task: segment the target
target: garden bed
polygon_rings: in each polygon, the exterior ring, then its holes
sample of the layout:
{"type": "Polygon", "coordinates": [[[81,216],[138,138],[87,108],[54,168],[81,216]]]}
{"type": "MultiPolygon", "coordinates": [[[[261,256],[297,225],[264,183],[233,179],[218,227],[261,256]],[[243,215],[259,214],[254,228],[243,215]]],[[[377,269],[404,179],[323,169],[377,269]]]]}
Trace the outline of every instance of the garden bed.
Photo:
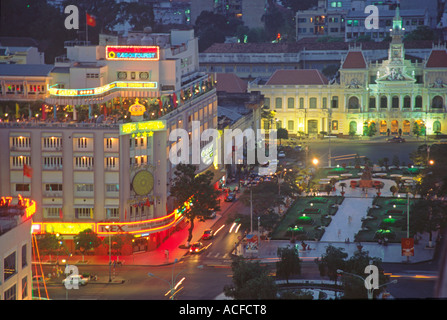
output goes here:
{"type": "Polygon", "coordinates": [[[322,197],[304,197],[298,198],[295,202],[283,216],[280,222],[274,228],[271,235],[271,239],[276,240],[287,240],[293,238],[300,240],[320,240],[324,232],[324,228],[328,226],[332,220],[332,216],[336,214],[338,207],[342,202],[344,198],[339,196],[322,197]],[[313,204],[312,208],[308,208],[310,203],[313,204]],[[312,216],[308,218],[307,213],[312,216]]]}

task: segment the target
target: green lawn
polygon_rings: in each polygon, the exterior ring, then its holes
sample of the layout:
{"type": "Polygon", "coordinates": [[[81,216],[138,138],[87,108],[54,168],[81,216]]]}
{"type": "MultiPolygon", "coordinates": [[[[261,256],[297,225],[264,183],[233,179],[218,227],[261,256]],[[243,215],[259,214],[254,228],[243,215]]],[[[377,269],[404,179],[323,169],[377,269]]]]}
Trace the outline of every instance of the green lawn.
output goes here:
{"type": "MultiPolygon", "coordinates": [[[[368,219],[363,220],[362,227],[363,230],[359,231],[355,238],[355,241],[366,242],[377,241],[381,238],[387,237],[390,242],[400,243],[401,238],[406,238],[407,230],[407,200],[400,198],[387,198],[382,197],[374,199],[374,207],[370,209],[367,215],[368,219]]],[[[411,207],[416,200],[410,198],[410,214],[411,212],[411,207]]],[[[413,236],[411,233],[409,237],[413,236]]]]}
{"type": "Polygon", "coordinates": [[[341,204],[343,200],[343,196],[331,197],[320,196],[316,197],[306,197],[298,198],[295,202],[284,215],[282,219],[273,230],[271,238],[275,240],[291,239],[294,235],[297,240],[313,240],[320,239],[324,233],[324,229],[320,228],[322,226],[326,227],[330,224],[332,215],[336,214],[337,208],[333,208],[334,203],[341,204]]]}

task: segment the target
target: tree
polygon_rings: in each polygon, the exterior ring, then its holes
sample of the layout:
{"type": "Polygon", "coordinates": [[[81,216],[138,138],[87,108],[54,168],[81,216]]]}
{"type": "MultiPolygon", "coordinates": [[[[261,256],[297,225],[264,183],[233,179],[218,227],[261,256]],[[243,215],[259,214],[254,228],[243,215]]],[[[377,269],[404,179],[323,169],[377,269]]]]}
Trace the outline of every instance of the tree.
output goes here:
{"type": "Polygon", "coordinates": [[[427,26],[418,26],[417,28],[406,35],[403,40],[404,42],[408,42],[420,40],[436,40],[434,31],[429,27],[427,26]]]}
{"type": "Polygon", "coordinates": [[[398,169],[400,165],[400,160],[398,156],[396,155],[394,155],[392,161],[393,166],[397,167],[398,169]]]}
{"type": "Polygon", "coordinates": [[[60,248],[59,241],[56,235],[57,234],[48,233],[44,233],[37,238],[37,242],[39,251],[45,254],[50,255],[50,261],[51,259],[51,255],[56,253],[59,249],[60,248]]]}
{"type": "Polygon", "coordinates": [[[345,260],[348,256],[348,255],[343,248],[337,248],[331,245],[326,248],[326,252],[319,259],[315,259],[315,261],[318,266],[321,276],[328,276],[330,280],[337,281],[337,269],[344,269],[345,265],[345,260]]]}
{"type": "Polygon", "coordinates": [[[277,139],[280,139],[280,146],[281,144],[282,139],[288,139],[288,133],[287,129],[283,128],[278,128],[277,131],[277,139]]]}
{"type": "Polygon", "coordinates": [[[87,229],[83,231],[82,231],[78,234],[74,236],[75,249],[80,250],[83,255],[86,252],[97,247],[101,244],[101,241],[95,232],[94,233],[92,229],[87,229]]]}
{"type": "Polygon", "coordinates": [[[232,285],[226,285],[224,288],[224,292],[226,296],[239,300],[256,300],[277,299],[277,289],[272,277],[269,276],[269,272],[267,268],[260,265],[259,261],[253,262],[244,261],[242,258],[238,257],[233,260],[232,265],[233,276],[232,279],[232,285]]]}
{"type": "MultiPolygon", "coordinates": [[[[379,283],[382,284],[388,282],[388,276],[385,275],[381,262],[381,259],[377,258],[370,257],[367,251],[356,251],[353,256],[348,259],[345,264],[345,269],[342,270],[349,273],[357,275],[361,278],[366,278],[365,269],[368,265],[374,265],[378,267],[379,275],[379,283]]],[[[363,281],[357,277],[347,274],[342,274],[342,278],[344,290],[343,299],[367,299],[367,292],[364,281],[363,281]]],[[[374,291],[375,295],[379,294],[379,291],[374,291]]]]}
{"type": "Polygon", "coordinates": [[[337,74],[340,68],[340,65],[334,64],[333,64],[325,66],[322,70],[322,73],[329,79],[333,79],[337,74]]]}
{"type": "Polygon", "coordinates": [[[123,17],[127,17],[127,21],[134,30],[142,30],[146,27],[150,27],[154,29],[156,23],[154,14],[153,5],[150,3],[142,3],[132,2],[128,3],[123,1],[121,12],[123,17]]]}
{"type": "Polygon", "coordinates": [[[290,9],[295,13],[299,11],[307,10],[313,7],[317,6],[317,0],[283,0],[282,2],[283,6],[290,9]]]}
{"type": "Polygon", "coordinates": [[[301,262],[299,256],[298,250],[296,246],[292,247],[288,246],[286,247],[278,247],[277,252],[277,256],[281,259],[276,264],[277,273],[276,271],[277,277],[284,277],[288,284],[290,276],[295,275],[301,275],[301,262]]]}
{"type": "Polygon", "coordinates": [[[190,224],[189,231],[189,235],[187,240],[188,246],[192,238],[192,234],[194,227],[194,223],[195,219],[204,220],[208,214],[210,210],[218,210],[220,209],[218,201],[218,191],[214,189],[211,183],[214,175],[210,170],[197,175],[195,166],[190,164],[178,164],[175,168],[175,176],[170,191],[177,201],[179,206],[188,203],[190,204],[185,207],[183,214],[190,224]]]}

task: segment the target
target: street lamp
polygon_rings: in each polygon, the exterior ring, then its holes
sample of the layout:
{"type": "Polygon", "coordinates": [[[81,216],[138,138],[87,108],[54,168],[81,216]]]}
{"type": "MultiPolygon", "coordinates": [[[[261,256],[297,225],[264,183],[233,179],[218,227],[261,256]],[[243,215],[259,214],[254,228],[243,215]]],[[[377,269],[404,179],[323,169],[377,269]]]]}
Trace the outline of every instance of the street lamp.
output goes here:
{"type": "Polygon", "coordinates": [[[181,270],[174,278],[174,273],[175,263],[178,262],[178,259],[175,259],[173,265],[171,279],[171,281],[166,280],[157,276],[154,274],[149,272],[147,275],[150,277],[153,277],[168,283],[170,289],[165,295],[166,297],[169,293],[170,295],[170,300],[174,300],[174,297],[176,293],[182,289],[182,287],[180,290],[176,291],[178,287],[182,284],[185,279],[185,277],[184,277],[179,281],[177,282],[177,278],[183,270],[181,270]],[[174,286],[175,281],[176,283],[174,286]]]}
{"type": "MultiPolygon", "coordinates": [[[[110,234],[108,235],[109,241],[109,282],[111,282],[111,265],[112,267],[111,260],[111,236],[110,234]]],[[[108,233],[110,231],[110,227],[108,224],[106,227],[105,225],[105,230],[106,228],[108,233]]]]}
{"type": "Polygon", "coordinates": [[[317,158],[314,158],[312,161],[312,162],[315,166],[318,165],[319,161],[317,158]]]}
{"type": "MultiPolygon", "coordinates": [[[[371,300],[373,299],[373,291],[387,285],[392,284],[396,284],[397,282],[397,280],[392,280],[392,281],[378,286],[374,288],[367,289],[367,291],[368,299],[371,300]]],[[[357,278],[365,282],[365,279],[359,275],[347,272],[344,271],[338,268],[337,273],[349,275],[353,277],[357,278]]]]}

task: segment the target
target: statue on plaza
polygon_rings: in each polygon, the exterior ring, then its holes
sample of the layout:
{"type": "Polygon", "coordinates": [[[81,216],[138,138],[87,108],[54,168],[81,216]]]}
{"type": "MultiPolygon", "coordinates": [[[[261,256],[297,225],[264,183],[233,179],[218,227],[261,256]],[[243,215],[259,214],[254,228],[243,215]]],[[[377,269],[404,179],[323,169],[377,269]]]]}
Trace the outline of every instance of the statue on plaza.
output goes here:
{"type": "Polygon", "coordinates": [[[362,174],[360,178],[359,185],[360,188],[372,188],[373,186],[372,175],[371,168],[367,165],[366,164],[362,174]]]}

